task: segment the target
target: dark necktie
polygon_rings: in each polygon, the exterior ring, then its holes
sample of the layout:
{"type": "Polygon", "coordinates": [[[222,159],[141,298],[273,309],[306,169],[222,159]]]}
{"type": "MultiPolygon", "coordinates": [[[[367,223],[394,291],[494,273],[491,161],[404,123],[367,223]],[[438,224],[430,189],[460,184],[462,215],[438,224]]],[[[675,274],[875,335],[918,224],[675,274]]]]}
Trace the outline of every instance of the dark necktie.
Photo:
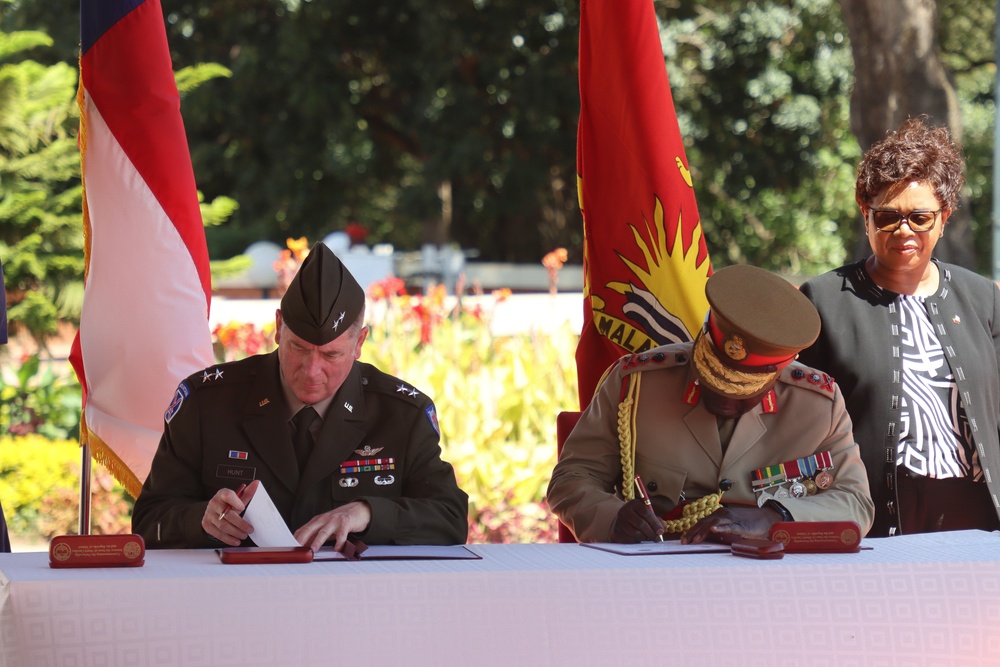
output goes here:
{"type": "Polygon", "coordinates": [[[313,444],[310,428],[315,420],[320,417],[313,407],[309,406],[304,406],[292,419],[292,423],[294,427],[293,438],[293,443],[300,471],[303,469],[311,451],[313,444]]]}
{"type": "Polygon", "coordinates": [[[723,455],[727,450],[739,419],[735,418],[729,419],[718,417],[718,426],[723,455]]]}

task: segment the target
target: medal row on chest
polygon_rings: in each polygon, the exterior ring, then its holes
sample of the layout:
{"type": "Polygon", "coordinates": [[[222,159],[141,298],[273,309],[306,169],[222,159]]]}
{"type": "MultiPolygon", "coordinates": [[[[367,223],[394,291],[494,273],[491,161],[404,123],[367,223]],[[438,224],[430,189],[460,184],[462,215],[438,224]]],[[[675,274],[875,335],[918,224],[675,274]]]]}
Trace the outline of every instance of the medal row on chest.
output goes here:
{"type": "Polygon", "coordinates": [[[758,505],[762,506],[768,499],[801,498],[815,494],[830,487],[834,481],[832,457],[829,452],[822,452],[811,456],[792,460],[754,470],[751,474],[753,491],[757,496],[758,505]]]}

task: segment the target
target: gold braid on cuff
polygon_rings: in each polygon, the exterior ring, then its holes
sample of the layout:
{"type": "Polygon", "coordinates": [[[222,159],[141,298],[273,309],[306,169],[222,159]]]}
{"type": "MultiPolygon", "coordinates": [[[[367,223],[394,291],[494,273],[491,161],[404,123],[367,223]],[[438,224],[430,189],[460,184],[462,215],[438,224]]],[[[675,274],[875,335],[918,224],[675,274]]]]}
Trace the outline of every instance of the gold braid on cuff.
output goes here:
{"type": "Polygon", "coordinates": [[[666,533],[683,533],[692,527],[701,519],[708,516],[721,508],[721,500],[723,493],[720,489],[718,492],[708,495],[684,505],[681,518],[664,521],[664,525],[666,533]]]}

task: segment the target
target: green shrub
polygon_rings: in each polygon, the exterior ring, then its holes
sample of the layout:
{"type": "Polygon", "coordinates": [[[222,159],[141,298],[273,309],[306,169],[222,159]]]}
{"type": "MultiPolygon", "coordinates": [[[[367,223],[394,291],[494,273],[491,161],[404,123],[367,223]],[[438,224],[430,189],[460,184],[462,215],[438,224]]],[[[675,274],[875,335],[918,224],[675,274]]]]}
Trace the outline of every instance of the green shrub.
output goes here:
{"type": "MultiPolygon", "coordinates": [[[[12,537],[28,541],[46,541],[59,534],[75,534],[79,532],[79,507],[81,451],[78,442],[66,440],[50,440],[38,434],[0,437],[0,496],[12,537]]],[[[94,462],[92,466],[91,499],[91,533],[104,534],[130,532],[131,502],[123,489],[104,468],[94,462]]]]}
{"type": "Polygon", "coordinates": [[[52,362],[41,363],[38,354],[26,357],[19,366],[0,374],[0,424],[8,425],[0,434],[10,433],[16,435],[38,433],[50,439],[78,439],[80,418],[82,410],[82,389],[72,372],[57,373],[52,362]]]}

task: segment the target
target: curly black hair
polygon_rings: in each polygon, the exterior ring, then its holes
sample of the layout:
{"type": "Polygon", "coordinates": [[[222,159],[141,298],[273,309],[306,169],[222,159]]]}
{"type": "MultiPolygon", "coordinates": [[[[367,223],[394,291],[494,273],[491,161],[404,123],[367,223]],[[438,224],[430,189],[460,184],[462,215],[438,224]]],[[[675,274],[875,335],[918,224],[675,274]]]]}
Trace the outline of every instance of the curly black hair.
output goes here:
{"type": "Polygon", "coordinates": [[[855,197],[858,204],[862,209],[868,209],[877,195],[887,188],[899,183],[918,182],[931,186],[941,206],[951,211],[958,207],[960,191],[965,182],[963,148],[954,141],[947,127],[932,125],[927,115],[904,120],[895,131],[890,130],[883,139],[873,145],[864,155],[858,168],[855,197]]]}

